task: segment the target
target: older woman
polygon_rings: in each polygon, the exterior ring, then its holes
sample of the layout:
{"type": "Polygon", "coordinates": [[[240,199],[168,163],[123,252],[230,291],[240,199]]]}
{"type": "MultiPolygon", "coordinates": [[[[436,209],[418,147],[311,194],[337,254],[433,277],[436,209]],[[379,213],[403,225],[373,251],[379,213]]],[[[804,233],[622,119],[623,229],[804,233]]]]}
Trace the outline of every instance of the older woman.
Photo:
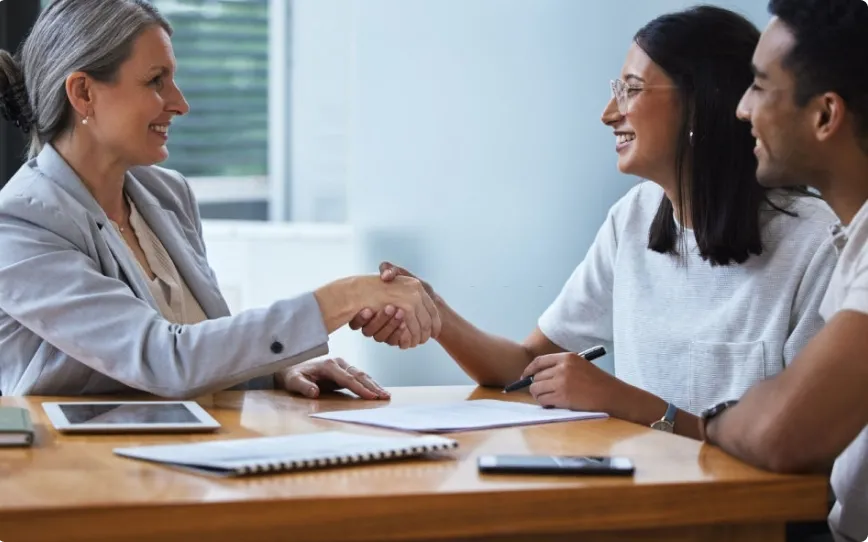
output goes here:
{"type": "MultiPolygon", "coordinates": [[[[196,201],[183,175],[153,165],[168,158],[167,144],[172,119],[190,109],[174,79],[176,69],[169,24],[146,0],[57,0],[44,9],[17,59],[0,50],[0,113],[30,134],[30,157],[0,193],[0,390],[5,395],[69,395],[115,393],[138,390],[166,397],[185,397],[235,386],[265,388],[278,386],[316,398],[322,387],[345,387],[365,398],[386,398],[389,394],[367,376],[341,360],[312,360],[328,352],[328,335],[345,324],[364,307],[396,307],[415,345],[439,333],[439,313],[419,281],[409,278],[387,285],[376,276],[349,277],[294,298],[231,316],[206,258],[196,201]]],[[[226,110],[226,123],[232,123],[232,111],[226,110]]]]}
{"type": "MultiPolygon", "coordinates": [[[[602,122],[612,129],[619,170],[645,179],[613,206],[587,254],[523,344],[486,333],[473,326],[435,295],[444,323],[438,342],[474,380],[484,385],[503,386],[528,375],[535,376],[530,392],[541,405],[607,412],[615,417],[698,438],[697,414],[720,401],[739,397],[754,383],[782,371],[822,325],[818,309],[837,258],[827,232],[836,219],[824,201],[798,191],[766,190],[756,182],[755,140],[748,126],[738,121],[734,113],[744,90],[752,83],[751,58],[761,33],[747,20],[728,10],[706,6],[661,16],[639,30],[627,54],[619,79],[612,82],[613,96],[603,111],[602,122]],[[614,343],[615,375],[608,374],[575,353],[599,343],[614,343]]],[[[351,323],[379,341],[399,345],[403,337],[393,318],[367,310],[351,323]]],[[[412,275],[398,266],[382,265],[383,280],[412,275]]]]}

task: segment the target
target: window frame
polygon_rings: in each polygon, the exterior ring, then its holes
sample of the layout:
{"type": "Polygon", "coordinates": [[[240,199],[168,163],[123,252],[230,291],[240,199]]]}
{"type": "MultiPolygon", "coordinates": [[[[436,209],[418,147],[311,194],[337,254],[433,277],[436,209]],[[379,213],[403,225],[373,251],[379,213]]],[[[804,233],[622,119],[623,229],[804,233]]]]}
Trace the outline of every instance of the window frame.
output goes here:
{"type": "Polygon", "coordinates": [[[291,219],[290,182],[291,164],[290,160],[291,144],[290,101],[291,83],[291,58],[292,0],[269,0],[268,49],[269,54],[268,69],[268,168],[266,176],[186,177],[199,204],[242,202],[268,203],[268,220],[274,222],[285,222],[291,219]]]}

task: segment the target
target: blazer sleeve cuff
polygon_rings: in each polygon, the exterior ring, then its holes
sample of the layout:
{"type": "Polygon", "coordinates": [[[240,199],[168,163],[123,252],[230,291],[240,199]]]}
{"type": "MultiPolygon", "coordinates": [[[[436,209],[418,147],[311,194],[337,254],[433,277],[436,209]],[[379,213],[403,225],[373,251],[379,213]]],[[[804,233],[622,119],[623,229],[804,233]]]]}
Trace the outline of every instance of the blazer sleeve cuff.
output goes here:
{"type": "Polygon", "coordinates": [[[295,298],[276,302],[273,306],[282,317],[275,327],[274,335],[270,344],[266,345],[273,360],[293,360],[290,365],[328,354],[329,350],[328,344],[329,336],[326,328],[321,310],[312,291],[295,298]]]}

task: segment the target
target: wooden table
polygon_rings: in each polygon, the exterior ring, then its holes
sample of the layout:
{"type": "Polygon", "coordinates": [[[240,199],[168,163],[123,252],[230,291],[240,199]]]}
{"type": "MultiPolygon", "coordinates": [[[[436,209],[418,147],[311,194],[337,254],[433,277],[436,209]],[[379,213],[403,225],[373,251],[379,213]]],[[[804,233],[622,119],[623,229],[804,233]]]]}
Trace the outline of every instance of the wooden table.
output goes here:
{"type": "MultiPolygon", "coordinates": [[[[5,542],[102,541],[141,542],[270,540],[368,542],[397,540],[550,541],[612,542],[665,540],[670,542],[735,540],[783,542],[785,521],[824,518],[827,482],[819,477],[781,476],[760,472],[700,443],[616,420],[595,420],[455,434],[461,445],[454,460],[417,460],[242,479],[216,479],[115,456],[110,450],[118,446],[312,432],[337,428],[382,435],[388,431],[309,418],[309,413],[350,408],[387,406],[382,402],[366,402],[340,394],[317,402],[276,392],[225,392],[200,398],[199,402],[223,424],[224,430],[212,435],[139,435],[63,436],[54,432],[39,404],[48,398],[1,398],[0,404],[28,406],[38,426],[36,445],[29,449],[0,449],[0,539],[5,542]],[[482,453],[585,454],[627,456],[634,460],[637,470],[633,479],[579,477],[478,475],[475,458],[482,453]]],[[[462,387],[392,388],[394,405],[505,396],[492,390],[462,387]]]]}

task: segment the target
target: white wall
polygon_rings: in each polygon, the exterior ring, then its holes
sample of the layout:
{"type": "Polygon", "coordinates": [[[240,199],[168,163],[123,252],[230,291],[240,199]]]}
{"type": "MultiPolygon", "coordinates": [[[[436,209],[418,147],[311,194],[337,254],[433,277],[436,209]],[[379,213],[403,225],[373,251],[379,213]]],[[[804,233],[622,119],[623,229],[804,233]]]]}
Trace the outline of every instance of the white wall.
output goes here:
{"type": "MultiPolygon", "coordinates": [[[[291,11],[291,105],[290,109],[292,150],[291,157],[291,220],[302,221],[345,221],[346,216],[349,157],[350,94],[352,90],[353,13],[351,0],[294,0],[291,11]]],[[[281,3],[289,0],[273,0],[281,3]]]]}
{"type": "MultiPolygon", "coordinates": [[[[587,249],[608,209],[635,181],[617,173],[612,133],[598,119],[609,97],[609,80],[618,75],[632,36],[639,27],[662,12],[683,8],[691,3],[676,0],[295,0],[294,27],[319,28],[325,23],[316,19],[340,11],[346,34],[308,32],[294,39],[295,81],[305,89],[294,97],[293,106],[299,112],[294,125],[294,184],[315,182],[306,161],[322,160],[322,152],[342,152],[336,147],[315,151],[309,143],[324,132],[331,108],[344,108],[350,121],[340,145],[345,146],[349,188],[348,219],[356,230],[361,269],[374,271],[382,258],[396,261],[430,280],[455,309],[482,328],[518,340],[527,335],[587,249]],[[334,60],[349,69],[347,78],[318,76],[316,63],[304,60],[309,50],[321,62],[328,62],[328,49],[334,45],[334,60]],[[345,82],[345,94],[316,86],[345,82]]],[[[365,341],[353,359],[387,385],[463,383],[469,380],[434,344],[406,352],[365,341]]],[[[761,25],[767,19],[763,0],[740,0],[717,3],[741,9],[761,25]]]]}
{"type": "MultiPolygon", "coordinates": [[[[358,273],[358,259],[354,251],[358,245],[351,226],[341,225],[274,223],[247,221],[203,220],[203,236],[207,247],[209,263],[214,270],[221,290],[233,314],[246,309],[266,306],[280,299],[290,298],[315,289],[332,280],[358,273]]],[[[330,355],[352,358],[351,354],[359,351],[362,336],[345,328],[330,336],[330,355]]]]}

